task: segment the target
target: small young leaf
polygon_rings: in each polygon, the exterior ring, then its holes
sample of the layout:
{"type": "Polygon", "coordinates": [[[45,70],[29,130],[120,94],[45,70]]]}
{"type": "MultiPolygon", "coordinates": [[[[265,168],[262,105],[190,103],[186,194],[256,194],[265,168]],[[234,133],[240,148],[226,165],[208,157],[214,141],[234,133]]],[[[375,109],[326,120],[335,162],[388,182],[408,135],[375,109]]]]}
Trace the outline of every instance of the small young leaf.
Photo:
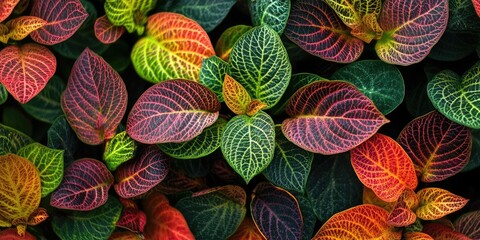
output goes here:
{"type": "Polygon", "coordinates": [[[2,22],[7,18],[8,18],[14,9],[16,5],[21,1],[19,0],[5,0],[0,3],[0,22],[2,22]]]}
{"type": "Polygon", "coordinates": [[[122,26],[116,26],[111,23],[105,15],[100,17],[95,21],[94,28],[96,38],[101,42],[105,44],[110,44],[115,42],[121,37],[125,30],[126,29],[122,26]]]}
{"type": "Polygon", "coordinates": [[[434,220],[439,219],[464,207],[469,200],[454,194],[446,190],[439,188],[424,188],[417,192],[419,200],[419,206],[416,210],[417,217],[423,220],[434,220]]]}
{"type": "Polygon", "coordinates": [[[211,57],[203,59],[199,77],[199,83],[200,83],[206,86],[215,93],[220,102],[223,102],[224,100],[222,91],[224,78],[228,67],[228,63],[216,56],[211,56],[211,57]]]}
{"type": "Polygon", "coordinates": [[[74,159],[74,155],[78,147],[78,140],[74,132],[71,128],[65,116],[62,115],[56,119],[50,127],[47,132],[47,145],[49,148],[58,149],[64,150],[64,154],[65,166],[69,165],[74,159]]]}
{"type": "Polygon", "coordinates": [[[106,143],[103,158],[107,166],[110,171],[114,171],[123,163],[133,158],[135,154],[137,147],[137,143],[124,131],[117,134],[111,139],[106,143]]]}
{"type": "Polygon", "coordinates": [[[65,89],[66,85],[62,79],[58,76],[54,75],[48,82],[44,89],[36,96],[27,103],[21,105],[25,111],[36,119],[45,122],[49,123],[53,123],[57,117],[63,115],[60,102],[62,93],[65,89]]]}
{"type": "Polygon", "coordinates": [[[47,22],[44,20],[40,18],[32,16],[20,16],[7,22],[6,25],[9,29],[9,35],[8,33],[9,38],[18,41],[22,40],[26,37],[32,32],[44,26],[47,22]]]}
{"type": "Polygon", "coordinates": [[[245,33],[252,29],[252,27],[251,26],[243,25],[236,25],[226,29],[220,36],[216,43],[215,47],[215,51],[218,57],[225,61],[229,61],[229,57],[232,50],[234,46],[240,37],[245,33]]]}
{"type": "Polygon", "coordinates": [[[249,0],[248,4],[253,25],[256,26],[267,25],[270,27],[280,35],[281,35],[286,25],[290,11],[290,0],[271,1],[267,0],[249,0]]]}
{"type": "Polygon", "coordinates": [[[268,105],[264,103],[257,99],[254,99],[247,104],[246,109],[246,115],[251,117],[252,116],[259,112],[261,110],[265,109],[267,106],[268,105]]]}
{"type": "Polygon", "coordinates": [[[227,74],[226,74],[223,82],[222,93],[226,104],[229,109],[233,112],[238,115],[245,114],[246,112],[247,106],[252,100],[249,94],[245,88],[238,82],[233,78],[227,74]]]}
{"type": "Polygon", "coordinates": [[[453,240],[451,239],[460,240],[470,240],[472,239],[468,237],[463,234],[456,231],[448,226],[438,223],[432,222],[432,223],[425,224],[423,228],[423,232],[427,234],[436,240],[453,240]]]}
{"type": "Polygon", "coordinates": [[[144,31],[145,27],[144,25],[147,21],[147,16],[148,12],[154,8],[157,1],[155,0],[136,0],[128,1],[106,0],[104,6],[106,15],[108,18],[108,20],[116,26],[124,26],[126,30],[130,33],[136,31],[138,35],[142,35],[144,31]]]}
{"type": "Polygon", "coordinates": [[[2,124],[0,124],[0,155],[4,155],[10,153],[17,153],[21,148],[34,142],[30,137],[19,131],[15,129],[9,127],[2,124]]]}
{"type": "Polygon", "coordinates": [[[398,227],[405,227],[415,223],[417,217],[413,210],[417,208],[419,203],[417,195],[411,190],[407,189],[399,198],[396,203],[392,210],[391,210],[387,219],[389,223],[393,226],[398,227]]]}
{"type": "Polygon", "coordinates": [[[456,230],[472,239],[479,239],[480,237],[480,210],[476,210],[476,211],[469,212],[462,215],[455,220],[454,225],[456,230]]]}

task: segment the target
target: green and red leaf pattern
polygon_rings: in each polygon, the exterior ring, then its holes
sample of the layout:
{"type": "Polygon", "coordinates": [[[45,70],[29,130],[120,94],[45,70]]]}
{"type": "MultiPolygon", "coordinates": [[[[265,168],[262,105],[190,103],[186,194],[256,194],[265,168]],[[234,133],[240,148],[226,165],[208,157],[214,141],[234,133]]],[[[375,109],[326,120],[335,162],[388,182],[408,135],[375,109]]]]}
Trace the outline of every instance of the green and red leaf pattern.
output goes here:
{"type": "Polygon", "coordinates": [[[116,226],[127,229],[133,232],[138,233],[143,233],[146,222],[147,221],[146,214],[142,211],[138,209],[132,208],[128,208],[128,207],[123,209],[122,214],[116,224],[116,226]]]}
{"type": "Polygon", "coordinates": [[[441,218],[462,208],[466,205],[469,200],[462,197],[454,194],[446,190],[439,188],[424,188],[417,192],[419,200],[419,206],[416,210],[417,217],[423,220],[436,220],[441,218]]]}

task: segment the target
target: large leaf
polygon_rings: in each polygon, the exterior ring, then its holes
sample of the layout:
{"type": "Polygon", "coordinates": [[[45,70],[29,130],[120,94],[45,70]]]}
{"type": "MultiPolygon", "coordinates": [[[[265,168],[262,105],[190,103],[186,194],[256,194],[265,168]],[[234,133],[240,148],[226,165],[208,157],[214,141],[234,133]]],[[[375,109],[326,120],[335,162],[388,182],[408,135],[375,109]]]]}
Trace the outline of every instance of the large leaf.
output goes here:
{"type": "Polygon", "coordinates": [[[447,27],[448,17],[448,0],[399,0],[385,0],[383,4],[381,15],[379,21],[380,25],[384,32],[381,38],[375,45],[375,49],[380,59],[390,64],[409,65],[422,61],[427,56],[431,49],[438,41],[447,27]]]}
{"type": "Polygon", "coordinates": [[[436,111],[433,111],[410,122],[401,132],[397,140],[413,161],[417,175],[420,176],[422,181],[429,182],[441,181],[460,172],[466,165],[470,158],[472,143],[472,137],[469,128],[451,121],[436,111]]]}
{"type": "Polygon", "coordinates": [[[5,0],[0,3],[0,22],[2,22],[8,17],[9,17],[12,12],[17,4],[21,1],[19,0],[5,0]]]}
{"type": "Polygon", "coordinates": [[[224,156],[229,164],[247,183],[255,176],[262,172],[270,163],[274,154],[274,148],[275,136],[274,123],[271,117],[262,110],[252,117],[245,115],[240,115],[236,116],[229,121],[226,126],[221,141],[221,149],[224,156]]]}
{"type": "Polygon", "coordinates": [[[165,178],[169,169],[169,162],[170,160],[167,155],[160,151],[156,146],[153,145],[146,148],[139,157],[122,165],[116,170],[115,175],[117,182],[114,186],[115,190],[120,197],[127,198],[135,197],[144,193],[151,189],[165,178]]]}
{"type": "Polygon", "coordinates": [[[61,1],[55,0],[34,0],[32,8],[31,15],[44,19],[47,23],[41,28],[30,34],[33,40],[41,44],[48,45],[52,45],[57,44],[66,40],[72,36],[77,31],[88,16],[87,13],[79,0],[65,0],[61,1]]]}
{"type": "Polygon", "coordinates": [[[199,83],[203,84],[213,91],[216,95],[220,102],[224,101],[223,95],[222,93],[223,83],[228,66],[228,63],[216,56],[211,56],[211,57],[203,59],[199,77],[199,83]]]}
{"type": "Polygon", "coordinates": [[[20,16],[7,22],[6,25],[9,29],[8,37],[13,40],[19,41],[24,39],[25,38],[31,33],[36,30],[42,27],[46,24],[46,21],[40,18],[32,16],[20,16]]]}
{"type": "Polygon", "coordinates": [[[65,166],[74,161],[74,155],[78,147],[78,140],[74,132],[71,128],[66,119],[64,114],[56,119],[50,127],[47,132],[47,145],[49,148],[58,149],[64,150],[64,154],[65,166]]]}
{"type": "Polygon", "coordinates": [[[423,220],[434,220],[439,219],[445,216],[462,208],[467,204],[468,200],[460,196],[454,194],[446,190],[439,188],[424,188],[417,192],[417,194],[419,201],[419,206],[416,210],[417,217],[423,220]]]}
{"type": "Polygon", "coordinates": [[[127,91],[124,83],[120,76],[103,58],[86,48],[75,62],[64,93],[61,100],[62,108],[70,124],[80,140],[85,143],[92,145],[97,145],[102,143],[106,140],[111,139],[115,134],[116,129],[123,117],[125,113],[127,105],[127,91]]]}
{"type": "Polygon", "coordinates": [[[389,121],[382,115],[369,98],[362,94],[356,87],[349,83],[340,81],[319,81],[308,85],[300,89],[290,98],[286,111],[291,118],[284,120],[282,124],[282,130],[285,136],[295,144],[306,150],[323,154],[335,154],[348,151],[357,146],[375,134],[380,127],[389,121]]]}
{"type": "Polygon", "coordinates": [[[350,35],[350,29],[342,23],[341,19],[335,14],[334,10],[329,7],[324,1],[308,0],[298,0],[292,6],[290,16],[285,29],[285,35],[298,46],[311,54],[326,60],[330,61],[346,63],[355,61],[363,51],[364,45],[361,40],[350,35]]]}
{"type": "Polygon", "coordinates": [[[362,60],[350,64],[337,70],[332,76],[331,79],[340,80],[344,80],[353,84],[364,94],[372,100],[372,101],[383,114],[386,115],[390,113],[402,103],[405,95],[405,89],[403,77],[400,72],[396,67],[378,60],[362,60]]]}
{"type": "Polygon", "coordinates": [[[2,124],[0,124],[0,155],[4,155],[8,153],[16,153],[23,147],[34,142],[30,137],[19,131],[15,129],[9,127],[2,124]]]}
{"type": "Polygon", "coordinates": [[[106,163],[108,169],[112,171],[116,170],[118,166],[134,157],[136,152],[137,147],[137,143],[124,131],[117,134],[105,144],[105,147],[103,155],[103,159],[106,163]]]}
{"type": "Polygon", "coordinates": [[[111,23],[105,15],[100,17],[95,21],[94,27],[95,35],[99,41],[105,44],[108,44],[116,42],[122,35],[126,29],[122,26],[116,26],[111,23]]]}
{"type": "Polygon", "coordinates": [[[55,72],[57,63],[54,55],[46,47],[33,43],[28,43],[23,45],[13,45],[3,48],[0,52],[0,79],[0,83],[4,85],[11,95],[18,101],[23,104],[28,102],[42,90],[55,72]]]}
{"type": "Polygon", "coordinates": [[[234,46],[238,40],[241,36],[252,28],[251,26],[243,25],[236,25],[226,29],[220,36],[215,45],[215,51],[218,57],[225,61],[228,61],[229,59],[230,54],[234,46]]]}
{"type": "Polygon", "coordinates": [[[181,78],[198,81],[202,60],[211,56],[215,55],[214,49],[206,32],[194,21],[180,14],[163,12],[149,16],[146,28],[146,36],[137,41],[133,47],[131,54],[131,58],[136,71],[142,78],[150,82],[155,83],[169,79],[181,78]]]}
{"type": "Polygon", "coordinates": [[[66,85],[63,80],[59,77],[54,75],[48,82],[44,89],[35,97],[25,104],[21,105],[26,112],[35,118],[41,121],[49,123],[53,123],[58,116],[63,115],[60,102],[62,93],[65,89],[66,85]]]}
{"type": "Polygon", "coordinates": [[[408,155],[397,142],[385,135],[380,134],[376,134],[361,145],[351,151],[351,161],[354,169],[358,177],[366,187],[372,189],[379,198],[388,202],[396,201],[405,189],[415,190],[418,183],[413,163],[408,155]]]}
{"type": "Polygon", "coordinates": [[[255,1],[249,0],[248,3],[250,13],[253,25],[256,26],[264,25],[268,25],[280,35],[281,35],[286,25],[289,16],[290,10],[290,0],[271,1],[267,0],[259,0],[255,1]]]}
{"type": "Polygon", "coordinates": [[[469,237],[472,239],[479,239],[480,237],[480,210],[475,210],[477,211],[474,211],[463,214],[455,220],[454,225],[456,230],[469,237]]]}
{"type": "Polygon", "coordinates": [[[52,224],[53,231],[62,239],[89,240],[102,240],[106,239],[111,235],[115,228],[115,223],[119,220],[122,209],[122,206],[116,198],[112,196],[104,205],[94,210],[85,212],[81,211],[72,211],[65,214],[58,214],[53,217],[52,224]]]}
{"type": "Polygon", "coordinates": [[[456,231],[450,227],[439,223],[431,222],[432,223],[425,224],[422,231],[432,237],[432,239],[439,240],[453,240],[451,239],[460,240],[470,240],[472,239],[468,237],[461,233],[456,231]]]}
{"type": "Polygon", "coordinates": [[[148,144],[175,142],[183,142],[188,141],[199,135],[205,128],[213,124],[216,120],[218,116],[220,108],[220,104],[214,93],[203,85],[192,81],[177,79],[162,82],[155,85],[146,90],[138,99],[131,111],[127,120],[127,133],[134,139],[140,142],[148,144]]]}
{"type": "Polygon", "coordinates": [[[471,128],[479,129],[480,127],[480,100],[480,61],[464,73],[461,77],[451,70],[445,70],[435,75],[435,77],[429,82],[427,87],[428,95],[434,106],[438,111],[448,118],[453,121],[471,128]]]}
{"type": "Polygon", "coordinates": [[[108,191],[113,183],[114,179],[112,175],[108,170],[103,163],[97,160],[89,158],[84,158],[75,161],[68,166],[65,170],[63,180],[60,185],[52,195],[50,201],[50,205],[57,208],[81,211],[86,211],[95,209],[103,205],[107,202],[108,195],[108,191]]]}
{"type": "Polygon", "coordinates": [[[251,204],[250,203],[251,214],[256,224],[267,239],[302,239],[302,234],[303,220],[297,200],[290,193],[283,189],[276,187],[272,184],[267,182],[261,182],[253,189],[251,204]]]}
{"type": "Polygon", "coordinates": [[[109,21],[116,26],[124,26],[126,30],[130,33],[136,31],[138,35],[142,35],[144,31],[147,20],[147,16],[148,12],[154,8],[157,1],[155,0],[106,0],[104,6],[106,15],[109,21]]]}
{"type": "Polygon", "coordinates": [[[229,75],[241,84],[247,91],[253,99],[257,99],[267,104],[267,109],[273,107],[280,99],[287,87],[291,76],[291,67],[286,50],[279,36],[274,30],[267,26],[259,26],[250,30],[240,37],[230,53],[229,60],[229,75]]]}

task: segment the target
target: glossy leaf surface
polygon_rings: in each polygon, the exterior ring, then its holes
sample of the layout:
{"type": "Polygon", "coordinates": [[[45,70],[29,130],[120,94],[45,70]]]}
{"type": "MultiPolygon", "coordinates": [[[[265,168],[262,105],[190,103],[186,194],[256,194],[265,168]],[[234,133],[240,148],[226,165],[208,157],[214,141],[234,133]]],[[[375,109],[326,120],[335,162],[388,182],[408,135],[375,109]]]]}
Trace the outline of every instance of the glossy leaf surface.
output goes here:
{"type": "Polygon", "coordinates": [[[0,124],[0,155],[4,155],[10,153],[16,153],[23,147],[34,142],[30,137],[21,132],[17,130],[2,124],[0,124]]]}
{"type": "Polygon", "coordinates": [[[137,147],[137,143],[124,131],[117,134],[105,144],[105,149],[103,154],[103,158],[109,170],[113,171],[117,169],[118,166],[134,157],[136,152],[137,147]]]}
{"type": "Polygon", "coordinates": [[[104,5],[105,11],[109,21],[116,26],[124,26],[126,30],[130,33],[136,31],[138,35],[142,35],[145,29],[144,25],[147,21],[147,16],[148,12],[154,8],[157,1],[155,0],[135,0],[131,1],[123,0],[119,1],[115,0],[107,0],[104,5]]]}
{"type": "Polygon", "coordinates": [[[26,112],[35,118],[41,121],[49,123],[53,123],[58,116],[63,115],[60,102],[62,93],[65,89],[66,85],[62,79],[58,76],[54,75],[48,82],[44,89],[32,99],[27,103],[21,105],[26,112]]]}
{"type": "Polygon", "coordinates": [[[116,42],[122,35],[125,31],[125,28],[122,26],[116,26],[111,23],[105,15],[100,17],[95,21],[94,27],[95,35],[99,41],[105,44],[108,44],[116,42]]]}
{"type": "Polygon", "coordinates": [[[389,122],[378,110],[373,103],[354,86],[349,83],[338,81],[322,81],[315,82],[298,90],[291,98],[287,106],[286,112],[291,117],[283,121],[282,126],[282,130],[287,139],[304,149],[312,152],[324,154],[324,155],[345,152],[359,145],[370,137],[383,125],[389,122]]]}
{"type": "Polygon", "coordinates": [[[259,0],[257,1],[248,1],[248,4],[252,22],[254,26],[267,25],[277,32],[280,36],[281,35],[286,25],[289,16],[290,10],[290,0],[271,1],[265,0],[259,0]]]}
{"type": "Polygon", "coordinates": [[[417,192],[419,200],[419,206],[416,210],[417,217],[423,220],[434,220],[439,219],[464,207],[468,200],[460,196],[454,194],[446,190],[439,188],[424,188],[417,192]]]}
{"type": "Polygon", "coordinates": [[[453,239],[458,240],[470,240],[470,238],[461,233],[458,232],[449,227],[439,223],[432,222],[427,224],[423,227],[423,232],[426,233],[434,239],[437,240],[449,240],[453,239]]]}
{"type": "Polygon", "coordinates": [[[228,66],[228,63],[216,56],[210,56],[212,57],[206,58],[202,61],[202,65],[200,71],[199,79],[199,83],[200,83],[206,86],[215,93],[220,102],[224,101],[222,90],[223,86],[223,83],[228,66]]]}
{"type": "Polygon", "coordinates": [[[148,144],[172,142],[183,142],[188,141],[199,135],[205,128],[213,124],[216,120],[218,116],[220,108],[220,103],[213,92],[201,84],[191,81],[178,79],[165,81],[152,86],[143,93],[132,108],[127,120],[127,133],[134,139],[140,142],[148,144]]]}
{"type": "Polygon", "coordinates": [[[226,74],[223,82],[222,93],[226,104],[229,109],[233,112],[238,115],[246,113],[247,106],[252,100],[249,94],[245,88],[238,82],[233,78],[227,74],[226,74]]]}
{"type": "Polygon", "coordinates": [[[472,239],[476,239],[480,238],[480,210],[475,210],[477,211],[468,212],[464,214],[463,214],[455,220],[454,225],[456,230],[461,233],[471,238],[472,239]]]}
{"type": "Polygon", "coordinates": [[[218,57],[225,61],[228,61],[229,59],[230,54],[235,44],[242,35],[251,29],[252,29],[252,26],[242,25],[236,25],[226,29],[220,36],[215,45],[215,51],[218,57]]]}
{"type": "Polygon", "coordinates": [[[32,16],[21,16],[7,22],[6,25],[9,29],[9,31],[8,35],[10,39],[15,40],[17,41],[22,40],[34,31],[42,27],[46,24],[46,21],[40,18],[32,16]]]}
{"type": "Polygon", "coordinates": [[[21,1],[19,0],[5,0],[0,3],[0,22],[2,22],[8,17],[9,17],[12,12],[17,4],[21,1]]]}

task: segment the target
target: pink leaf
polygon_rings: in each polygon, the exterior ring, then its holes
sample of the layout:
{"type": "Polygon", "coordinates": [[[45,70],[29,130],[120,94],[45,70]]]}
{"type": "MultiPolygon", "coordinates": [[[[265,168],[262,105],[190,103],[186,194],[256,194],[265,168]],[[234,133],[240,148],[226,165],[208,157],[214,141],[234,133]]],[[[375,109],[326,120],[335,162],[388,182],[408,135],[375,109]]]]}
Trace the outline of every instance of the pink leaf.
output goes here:
{"type": "Polygon", "coordinates": [[[476,11],[477,14],[480,18],[480,0],[472,0],[472,2],[476,11]]]}
{"type": "Polygon", "coordinates": [[[439,223],[429,223],[425,225],[424,226],[422,232],[423,232],[429,235],[434,239],[437,240],[453,240],[451,239],[460,240],[471,240],[471,239],[463,234],[456,231],[446,226],[439,223]]]}
{"type": "Polygon", "coordinates": [[[94,25],[94,30],[96,38],[101,42],[105,44],[108,44],[113,43],[119,39],[125,31],[125,28],[122,26],[116,26],[111,23],[105,15],[104,16],[97,18],[94,25]]]}
{"type": "Polygon", "coordinates": [[[138,233],[143,233],[146,222],[146,214],[142,211],[138,209],[130,208],[124,208],[124,209],[121,216],[119,220],[117,221],[116,226],[127,229],[133,232],[138,233]]]}
{"type": "Polygon", "coordinates": [[[0,3],[0,22],[1,22],[10,16],[10,15],[15,7],[19,2],[21,0],[2,0],[0,3]]]}
{"type": "Polygon", "coordinates": [[[469,212],[462,215],[458,218],[456,220],[454,223],[455,229],[461,233],[473,239],[480,239],[480,210],[476,210],[476,211],[469,212]]]}

